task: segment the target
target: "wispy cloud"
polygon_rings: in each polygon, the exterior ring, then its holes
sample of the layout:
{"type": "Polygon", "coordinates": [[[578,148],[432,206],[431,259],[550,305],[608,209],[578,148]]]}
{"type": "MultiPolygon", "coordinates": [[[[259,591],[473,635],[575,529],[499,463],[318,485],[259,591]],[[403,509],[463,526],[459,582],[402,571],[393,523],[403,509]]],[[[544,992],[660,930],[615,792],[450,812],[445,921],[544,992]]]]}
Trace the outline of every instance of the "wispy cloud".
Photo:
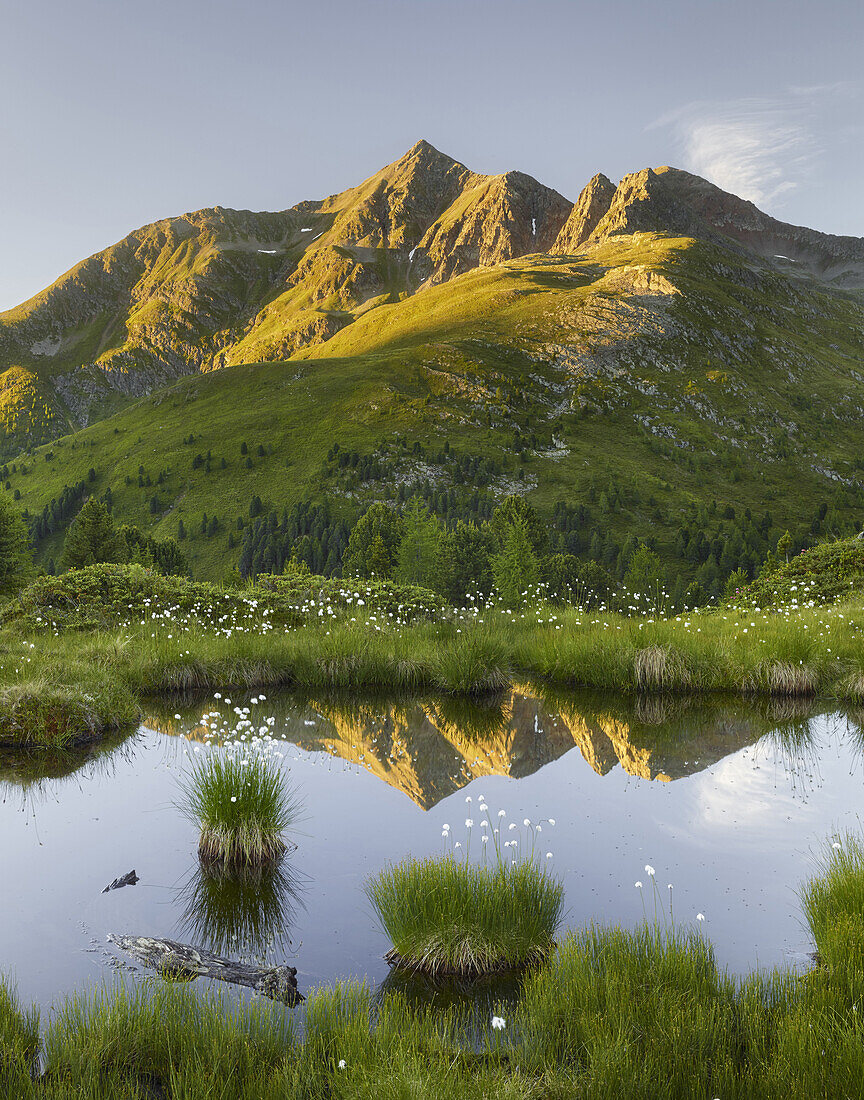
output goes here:
{"type": "Polygon", "coordinates": [[[691,103],[658,119],[651,127],[671,127],[683,166],[723,188],[764,207],[782,203],[783,196],[795,189],[809,176],[820,153],[820,145],[815,135],[814,114],[815,100],[835,95],[836,87],[792,88],[783,99],[747,98],[722,102],[699,101],[691,103]]]}

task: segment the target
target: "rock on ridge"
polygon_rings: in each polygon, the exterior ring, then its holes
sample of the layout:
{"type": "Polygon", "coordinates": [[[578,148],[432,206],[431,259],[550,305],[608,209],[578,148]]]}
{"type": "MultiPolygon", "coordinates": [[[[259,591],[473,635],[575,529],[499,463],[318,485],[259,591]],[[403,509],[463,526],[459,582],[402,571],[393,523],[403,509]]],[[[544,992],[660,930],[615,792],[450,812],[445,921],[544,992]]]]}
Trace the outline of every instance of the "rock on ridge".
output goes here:
{"type": "Polygon", "coordinates": [[[459,198],[429,229],[419,244],[412,268],[412,280],[418,283],[436,284],[479,266],[488,266],[528,254],[549,252],[572,208],[570,202],[557,192],[523,173],[513,171],[497,176],[471,175],[459,198]]]}
{"type": "Polygon", "coordinates": [[[555,254],[568,254],[576,252],[589,240],[601,219],[607,212],[616,193],[616,187],[604,174],[598,173],[589,182],[581,192],[557,238],[551,250],[555,254]]]}

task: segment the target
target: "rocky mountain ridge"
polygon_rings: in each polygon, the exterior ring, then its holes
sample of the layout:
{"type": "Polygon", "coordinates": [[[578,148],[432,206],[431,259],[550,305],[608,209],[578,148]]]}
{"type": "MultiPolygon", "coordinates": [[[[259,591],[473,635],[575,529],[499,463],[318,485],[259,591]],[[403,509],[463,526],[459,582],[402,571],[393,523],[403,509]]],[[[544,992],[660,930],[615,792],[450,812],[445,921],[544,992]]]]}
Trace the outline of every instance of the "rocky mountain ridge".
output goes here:
{"type": "MultiPolygon", "coordinates": [[[[625,177],[616,187],[605,175],[594,176],[574,204],[520,171],[484,177],[421,141],[398,160],[354,188],[277,213],[209,209],[153,223],[77,265],[40,294],[0,317],[0,452],[8,454],[94,421],[182,376],[246,362],[281,361],[321,345],[382,306],[394,307],[472,271],[532,255],[588,255],[615,238],[646,232],[708,240],[793,277],[806,277],[845,291],[864,286],[864,241],[787,225],[697,177],[673,168],[647,169],[625,177]]],[[[655,293],[663,274],[631,272],[616,283],[638,297],[641,290],[655,293]]]]}

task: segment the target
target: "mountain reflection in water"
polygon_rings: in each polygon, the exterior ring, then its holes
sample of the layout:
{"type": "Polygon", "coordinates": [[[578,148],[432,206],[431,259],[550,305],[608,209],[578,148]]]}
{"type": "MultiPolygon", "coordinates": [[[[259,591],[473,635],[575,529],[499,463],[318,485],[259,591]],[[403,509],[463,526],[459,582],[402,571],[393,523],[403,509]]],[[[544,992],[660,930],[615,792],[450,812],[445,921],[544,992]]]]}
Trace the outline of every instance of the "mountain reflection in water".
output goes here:
{"type": "MultiPolygon", "coordinates": [[[[323,696],[305,698],[281,693],[249,707],[253,718],[274,717],[271,734],[309,752],[323,752],[363,767],[428,810],[478,777],[497,775],[524,778],[576,748],[595,773],[604,776],[617,766],[638,778],[666,782],[699,772],[770,732],[781,744],[788,738],[791,752],[800,753],[808,737],[809,721],[819,709],[808,701],[790,700],[753,702],[737,697],[710,699],[680,696],[607,696],[591,693],[568,693],[522,686],[482,702],[437,697],[391,699],[323,696]]],[[[232,727],[236,718],[233,707],[251,704],[238,696],[228,703],[200,696],[151,705],[144,724],[165,733],[202,741],[213,739],[210,730],[199,722],[203,711],[220,712],[232,727]]]]}

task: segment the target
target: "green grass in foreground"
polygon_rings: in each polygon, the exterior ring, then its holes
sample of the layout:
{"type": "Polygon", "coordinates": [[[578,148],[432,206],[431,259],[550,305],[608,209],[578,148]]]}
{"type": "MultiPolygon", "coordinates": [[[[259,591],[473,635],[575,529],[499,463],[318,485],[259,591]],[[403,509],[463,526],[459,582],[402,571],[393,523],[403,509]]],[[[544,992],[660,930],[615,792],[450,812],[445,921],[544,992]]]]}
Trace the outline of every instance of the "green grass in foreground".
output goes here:
{"type": "Polygon", "coordinates": [[[291,788],[282,770],[273,760],[247,754],[210,752],[193,765],[184,783],[180,807],[190,819],[200,825],[199,856],[202,862],[241,867],[264,864],[278,860],[288,850],[283,834],[296,821],[301,808],[300,798],[291,788]]]}
{"type": "Polygon", "coordinates": [[[367,895],[377,916],[394,946],[388,958],[397,965],[434,976],[469,976],[497,970],[513,969],[543,961],[552,951],[554,934],[562,917],[563,885],[535,861],[528,859],[510,863],[509,858],[479,865],[447,856],[441,859],[407,860],[381,872],[367,883],[367,895]]]}
{"type": "Polygon", "coordinates": [[[525,974],[520,999],[502,1012],[504,1028],[493,1028],[491,1013],[479,1031],[469,1011],[419,1006],[394,989],[376,994],[352,981],[313,992],[304,1009],[292,1012],[268,1000],[244,1005],[210,993],[198,998],[190,989],[147,979],[131,990],[122,986],[73,997],[53,1012],[41,1050],[45,1073],[36,1083],[29,1077],[39,1048],[37,1018],[23,1011],[0,985],[0,1096],[53,1100],[163,1097],[167,1100],[344,1100],[357,1097],[379,1100],[482,1100],[607,1100],[624,1097],[646,1100],[777,1100],[852,1100],[864,1094],[864,1027],[859,1010],[864,990],[864,941],[861,936],[864,854],[860,841],[843,837],[840,849],[829,848],[819,874],[803,889],[804,906],[821,958],[808,973],[760,972],[740,981],[718,970],[711,947],[701,935],[686,928],[644,925],[632,931],[594,926],[567,935],[546,964],[525,974]],[[824,930],[835,926],[859,931],[836,941],[833,955],[824,930]]]}

